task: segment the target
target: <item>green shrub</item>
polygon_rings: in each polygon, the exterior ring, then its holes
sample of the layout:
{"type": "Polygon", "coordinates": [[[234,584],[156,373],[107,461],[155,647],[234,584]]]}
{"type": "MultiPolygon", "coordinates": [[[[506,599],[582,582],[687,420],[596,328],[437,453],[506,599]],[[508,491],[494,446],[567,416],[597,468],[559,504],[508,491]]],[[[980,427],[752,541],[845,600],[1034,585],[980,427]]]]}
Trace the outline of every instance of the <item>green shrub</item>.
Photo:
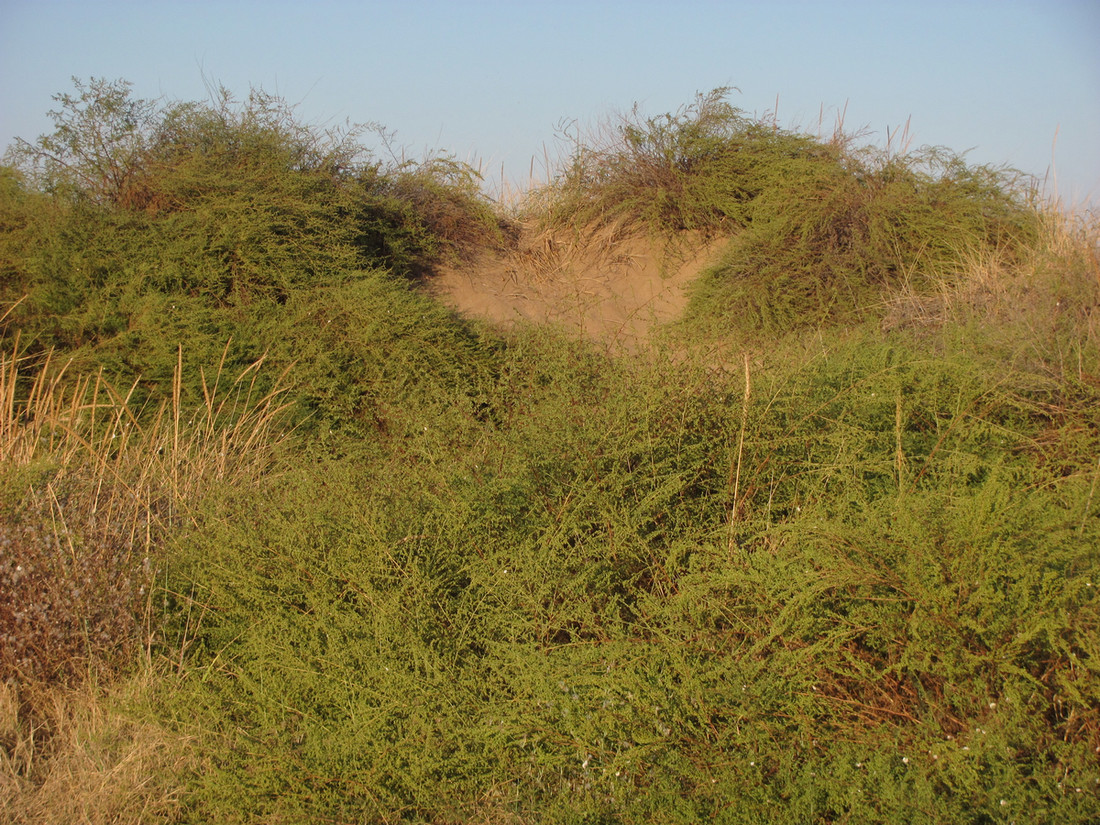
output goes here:
{"type": "Polygon", "coordinates": [[[636,109],[591,135],[576,135],[577,145],[565,169],[538,200],[550,204],[546,219],[552,222],[592,223],[617,222],[636,224],[656,234],[695,229],[710,233],[735,230],[751,219],[752,202],[771,186],[777,164],[788,158],[819,151],[813,140],[774,129],[773,125],[753,120],[727,102],[730,88],[718,88],[673,113],[646,118],[636,109]]]}
{"type": "Polygon", "coordinates": [[[16,146],[10,156],[24,175],[7,174],[2,193],[5,237],[3,301],[13,304],[5,330],[18,330],[25,350],[40,352],[61,348],[88,366],[103,365],[111,375],[142,376],[141,392],[161,393],[171,380],[177,346],[186,341],[187,377],[197,379],[197,367],[215,361],[230,340],[229,366],[242,369],[280,342],[257,340],[257,333],[285,323],[285,305],[311,290],[337,290],[384,267],[398,275],[422,275],[444,256],[498,230],[468,166],[441,157],[385,168],[360,145],[361,130],[327,133],[300,124],[284,101],[256,90],[241,104],[222,89],[212,103],[161,103],[132,99],[126,83],[94,80],[71,95],[59,95],[53,134],[16,146]],[[104,132],[115,136],[104,144],[98,137],[104,132]]]}
{"type": "Polygon", "coordinates": [[[773,121],[751,119],[727,101],[730,89],[719,88],[671,114],[645,118],[636,110],[591,136],[578,136],[576,149],[562,174],[532,201],[546,206],[544,222],[582,227],[591,223],[636,225],[655,235],[693,230],[732,237],[723,258],[696,283],[689,315],[743,334],[774,334],[825,323],[846,322],[880,312],[891,292],[905,286],[918,292],[929,290],[948,270],[977,251],[1000,250],[1014,256],[1038,237],[1038,217],[1029,200],[1032,192],[1016,172],[971,165],[944,148],[928,148],[904,155],[854,146],[854,139],[837,134],[829,142],[780,129],[773,121]]]}
{"type": "Polygon", "coordinates": [[[991,383],[965,358],[929,362],[897,343],[831,342],[820,358],[801,364],[787,352],[752,368],[748,403],[741,375],[722,377],[690,364],[612,362],[551,336],[520,334],[510,342],[485,390],[486,415],[443,425],[430,399],[412,400],[395,448],[324,458],[320,466],[300,468],[263,496],[227,494],[181,553],[180,615],[204,616],[187,634],[194,676],[176,704],[181,724],[198,724],[213,766],[196,779],[195,817],[245,821],[308,818],[462,821],[489,816],[581,821],[897,821],[923,814],[939,822],[1025,811],[1033,821],[1086,821],[1096,804],[1094,747],[1100,746],[1093,627],[1100,608],[1094,585],[1098,525],[1083,476],[1052,483],[1026,450],[1043,416],[991,383]]]}
{"type": "Polygon", "coordinates": [[[164,674],[152,715],[194,744],[183,821],[927,822],[1091,822],[1098,816],[1100,483],[1094,245],[1051,232],[1004,175],[934,152],[890,159],[748,121],[717,92],[670,116],[625,121],[604,149],[580,152],[558,182],[545,220],[732,234],[730,250],[694,298],[696,318],[713,317],[728,335],[615,359],[552,332],[519,327],[504,336],[455,317],[409,284],[431,262],[499,229],[475,192],[472,170],[441,158],[389,168],[361,155],[355,135],[318,135],[273,97],[163,106],[130,100],[125,86],[95,82],[62,99],[56,130],[0,175],[3,367],[0,483],[0,629],[10,642],[0,662],[12,679],[73,677],[91,652],[123,667],[136,638],[164,674]],[[139,599],[145,550],[163,575],[139,599]],[[13,659],[31,649],[54,653],[37,672],[13,659]],[[97,123],[114,137],[93,152],[79,149],[97,123]],[[24,622],[24,604],[49,600],[49,615],[24,622]]]}
{"type": "Polygon", "coordinates": [[[754,201],[749,226],[732,240],[719,263],[697,283],[691,310],[696,316],[725,319],[742,332],[782,333],[788,330],[880,314],[889,295],[903,287],[922,294],[937,288],[969,257],[993,249],[1015,257],[1038,236],[1038,216],[1023,199],[1009,174],[984,167],[971,168],[944,150],[927,150],[900,157],[852,156],[830,146],[821,155],[793,158],[778,165],[772,184],[754,201]]]}

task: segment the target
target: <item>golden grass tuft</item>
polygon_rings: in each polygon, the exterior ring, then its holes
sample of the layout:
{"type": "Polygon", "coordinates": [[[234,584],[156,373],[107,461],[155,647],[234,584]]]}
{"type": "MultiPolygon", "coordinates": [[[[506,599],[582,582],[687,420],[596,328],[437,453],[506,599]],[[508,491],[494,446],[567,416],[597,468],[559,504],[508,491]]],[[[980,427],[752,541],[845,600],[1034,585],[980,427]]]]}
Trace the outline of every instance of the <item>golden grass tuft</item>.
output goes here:
{"type": "Polygon", "coordinates": [[[185,738],[139,718],[124,708],[140,701],[152,685],[151,677],[143,674],[104,689],[89,683],[73,688],[37,685],[24,688],[0,682],[0,820],[15,825],[52,825],[166,822],[172,821],[180,803],[182,785],[179,781],[191,759],[185,738]]]}
{"type": "Polygon", "coordinates": [[[989,248],[960,253],[959,264],[939,274],[932,288],[915,289],[906,284],[889,299],[883,322],[885,328],[905,327],[938,329],[947,324],[978,324],[988,331],[999,331],[1005,339],[1022,342],[1077,373],[1079,381],[1086,375],[1083,352],[1100,349],[1100,220],[1050,205],[1039,212],[1040,233],[1038,241],[1021,252],[989,248]]]}

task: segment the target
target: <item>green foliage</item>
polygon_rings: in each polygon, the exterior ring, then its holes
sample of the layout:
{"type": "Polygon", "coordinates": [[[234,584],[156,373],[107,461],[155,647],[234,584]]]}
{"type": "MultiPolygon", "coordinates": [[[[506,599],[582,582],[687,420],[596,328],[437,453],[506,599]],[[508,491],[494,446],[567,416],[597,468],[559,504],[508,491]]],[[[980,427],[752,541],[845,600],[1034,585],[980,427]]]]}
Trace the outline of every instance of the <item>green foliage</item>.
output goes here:
{"type": "Polygon", "coordinates": [[[110,625],[111,608],[134,610],[131,590],[109,586],[148,546],[162,573],[140,642],[166,668],[152,714],[194,742],[181,819],[197,822],[1002,822],[1093,822],[1100,810],[1100,596],[1100,412],[1094,242],[1044,241],[1046,229],[1004,176],[937,151],[889,159],[747,121],[718,91],[667,117],[626,120],[607,149],[578,152],[546,220],[632,222],[660,232],[731,232],[730,250],[696,295],[695,312],[747,333],[755,350],[726,358],[693,342],[616,360],[554,333],[519,327],[506,336],[458,319],[413,287],[433,261],[501,237],[467,167],[442,158],[385,167],[361,150],[357,133],[318,134],[271,96],[166,106],[130,100],[126,86],[95,81],[61,98],[55,134],[19,151],[0,175],[0,280],[5,454],[40,445],[0,474],[0,620],[11,637],[52,563],[51,609],[67,622],[59,657],[79,649],[81,601],[61,591],[83,575],[103,597],[83,618],[134,647],[135,623],[110,625]],[[853,324],[906,287],[909,311],[936,324],[853,324]],[[967,257],[996,262],[998,277],[967,286],[967,257]],[[56,510],[74,516],[67,531],[30,526],[56,510]],[[134,386],[113,410],[92,386],[134,386]],[[1004,292],[985,304],[960,297],[995,285],[1004,292]],[[1006,313],[1017,295],[1038,295],[1036,308],[1006,313]],[[104,528],[104,502],[130,526],[104,528]],[[16,568],[33,554],[37,579],[16,568]],[[283,414],[296,429],[280,443],[283,414]]]}
{"type": "Polygon", "coordinates": [[[430,410],[442,420],[457,414],[468,415],[480,404],[484,384],[492,379],[492,343],[460,323],[441,306],[408,289],[406,282],[378,273],[363,273],[341,284],[295,291],[278,311],[255,319],[255,327],[248,331],[250,347],[265,347],[274,364],[293,365],[292,376],[302,409],[311,415],[310,427],[326,434],[333,429],[359,437],[396,436],[407,431],[409,414],[424,415],[430,410]]]}
{"type": "Polygon", "coordinates": [[[789,159],[776,165],[772,183],[753,203],[750,225],[733,239],[720,262],[698,282],[692,311],[699,317],[711,316],[728,321],[743,332],[779,333],[827,322],[848,321],[880,312],[891,291],[904,287],[921,293],[949,278],[977,250],[1003,250],[1013,256],[1035,239],[1039,228],[1034,214],[1025,204],[1008,175],[985,167],[971,168],[943,149],[926,150],[899,157],[854,157],[833,146],[820,155],[789,159]]]}
{"type": "Polygon", "coordinates": [[[747,222],[752,201],[768,187],[773,165],[777,160],[815,149],[814,141],[782,132],[769,125],[750,119],[726,101],[731,89],[720,87],[674,113],[644,119],[637,109],[592,136],[576,136],[577,145],[568,167],[551,186],[550,221],[639,223],[656,233],[682,230],[729,231],[747,222]]]}
{"type": "Polygon", "coordinates": [[[19,332],[23,347],[32,352],[64,350],[86,366],[102,365],[113,375],[142,375],[142,392],[162,393],[172,377],[177,346],[186,341],[188,387],[197,394],[198,367],[216,362],[227,341],[232,341],[228,366],[242,369],[271,348],[284,365],[296,359],[294,338],[258,339],[286,321],[285,306],[315,291],[337,293],[357,278],[377,282],[383,267],[399,275],[422,275],[445,255],[497,230],[467,166],[440,157],[386,169],[360,145],[361,130],[327,133],[300,124],[284,101],[255,90],[243,104],[221,89],[212,102],[162,105],[130,98],[127,84],[93,81],[74,95],[60,95],[54,133],[11,153],[28,182],[23,183],[14,169],[5,173],[0,210],[5,228],[1,262],[6,274],[0,299],[13,306],[4,329],[19,332]]]}
{"type": "Polygon", "coordinates": [[[542,197],[551,204],[545,220],[554,223],[619,223],[640,226],[655,234],[692,230],[732,236],[723,258],[696,284],[690,315],[747,334],[774,334],[827,322],[850,321],[881,310],[890,290],[905,286],[920,291],[976,250],[1004,250],[1013,255],[1037,238],[1038,224],[1029,203],[1030,191],[1011,171],[968,166],[961,157],[941,148],[927,148],[903,155],[853,146],[853,139],[837,134],[829,142],[781,129],[773,121],[752,119],[728,103],[729,88],[718,88],[672,114],[645,118],[636,110],[593,136],[578,139],[570,164],[542,197]]]}
{"type": "Polygon", "coordinates": [[[425,398],[404,407],[408,422],[386,444],[297,469],[263,495],[220,495],[202,531],[178,550],[182,616],[203,614],[201,625],[183,628],[198,676],[177,700],[179,718],[196,721],[217,758],[198,780],[195,818],[267,821],[277,817],[462,821],[488,816],[580,821],[896,821],[920,809],[933,821],[1026,814],[1032,822],[1085,821],[1096,804],[1094,747],[1100,745],[1094,632],[1100,609],[1094,581],[1100,521],[1086,510],[1087,478],[1051,481],[1027,448],[1038,424],[1033,411],[984,378],[964,357],[929,362],[894,344],[832,343],[821,358],[782,367],[790,352],[760,366],[746,406],[740,374],[720,379],[697,367],[609,363],[545,334],[513,339],[484,395],[488,416],[464,413],[448,420],[425,398]]]}
{"type": "MultiPolygon", "coordinates": [[[[398,225],[404,227],[407,237],[399,246],[395,241],[386,241],[394,248],[394,271],[416,276],[427,275],[433,262],[444,256],[463,256],[504,242],[506,223],[496,215],[480,191],[481,179],[470,166],[445,156],[433,156],[419,162],[403,162],[387,176],[381,195],[392,203],[400,205],[406,216],[398,225]],[[401,258],[402,249],[406,259],[401,258]]],[[[397,236],[391,228],[388,235],[397,236]]]]}

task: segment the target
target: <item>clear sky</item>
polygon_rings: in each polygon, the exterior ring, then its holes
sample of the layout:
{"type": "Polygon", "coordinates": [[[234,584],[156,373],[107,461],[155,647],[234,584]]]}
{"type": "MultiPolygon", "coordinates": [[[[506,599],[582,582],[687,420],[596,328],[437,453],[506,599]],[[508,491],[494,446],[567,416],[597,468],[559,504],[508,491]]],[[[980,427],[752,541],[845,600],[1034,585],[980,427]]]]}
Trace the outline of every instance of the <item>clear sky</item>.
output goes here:
{"type": "Polygon", "coordinates": [[[486,176],[526,184],[533,159],[539,176],[545,149],[552,157],[563,147],[554,134],[563,121],[587,125],[637,102],[648,115],[670,111],[717,86],[737,86],[730,101],[752,115],[776,109],[780,125],[817,133],[822,111],[828,134],[841,111],[847,130],[868,129],[867,142],[885,142],[886,133],[910,123],[911,145],[942,145],[964,153],[971,162],[1009,165],[1041,177],[1057,174],[1057,193],[1067,205],[1100,204],[1100,0],[992,0],[837,2],[705,2],[701,0],[546,0],[542,2],[483,0],[409,0],[385,2],[246,0],[118,1],[0,0],[0,147],[48,131],[52,94],[73,89],[71,77],[127,78],[138,96],[206,100],[208,80],[243,96],[255,85],[295,103],[303,120],[318,124],[374,121],[391,129],[411,156],[442,150],[482,166],[486,176]]]}

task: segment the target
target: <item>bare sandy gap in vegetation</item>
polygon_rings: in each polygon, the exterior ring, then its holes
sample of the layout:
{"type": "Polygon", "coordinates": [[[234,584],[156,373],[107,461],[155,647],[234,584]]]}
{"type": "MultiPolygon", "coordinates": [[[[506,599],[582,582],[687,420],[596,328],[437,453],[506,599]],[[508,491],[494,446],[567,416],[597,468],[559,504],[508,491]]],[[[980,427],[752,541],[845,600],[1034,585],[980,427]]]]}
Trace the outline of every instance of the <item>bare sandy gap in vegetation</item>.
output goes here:
{"type": "Polygon", "coordinates": [[[506,326],[522,321],[558,325],[616,350],[632,351],[647,342],[656,326],[679,319],[687,304],[686,286],[715,258],[727,239],[713,240],[692,232],[672,239],[659,239],[613,227],[587,231],[549,231],[524,228],[517,243],[504,250],[485,250],[471,260],[443,267],[432,280],[428,289],[445,304],[466,315],[506,326]]]}

